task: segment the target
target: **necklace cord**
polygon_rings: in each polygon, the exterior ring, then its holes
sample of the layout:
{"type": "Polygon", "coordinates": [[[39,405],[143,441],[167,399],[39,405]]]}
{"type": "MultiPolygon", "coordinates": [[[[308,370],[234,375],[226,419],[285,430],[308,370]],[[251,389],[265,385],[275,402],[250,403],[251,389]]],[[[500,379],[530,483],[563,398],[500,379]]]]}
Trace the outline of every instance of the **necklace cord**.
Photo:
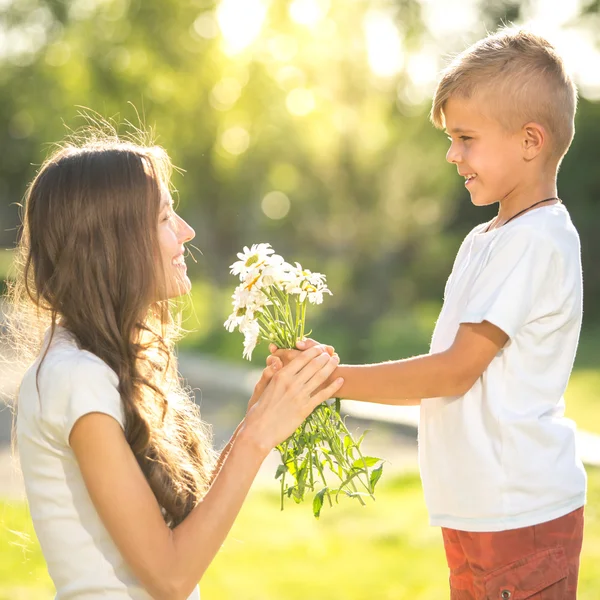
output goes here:
{"type": "MultiPolygon", "coordinates": [[[[553,200],[558,200],[559,204],[563,202],[557,197],[551,197],[539,201],[531,205],[520,211],[514,215],[504,223],[500,227],[504,226],[517,217],[529,210],[540,204],[553,200]]],[[[490,225],[486,228],[485,232],[490,231],[491,222],[490,225]]]]}

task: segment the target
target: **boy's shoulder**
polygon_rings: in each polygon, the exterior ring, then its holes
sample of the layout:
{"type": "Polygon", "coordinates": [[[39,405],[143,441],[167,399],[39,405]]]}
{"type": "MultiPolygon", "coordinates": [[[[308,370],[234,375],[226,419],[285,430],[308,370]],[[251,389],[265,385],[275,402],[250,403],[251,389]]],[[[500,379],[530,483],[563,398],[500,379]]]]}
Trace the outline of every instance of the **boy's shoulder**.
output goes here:
{"type": "Polygon", "coordinates": [[[549,251],[555,250],[561,252],[571,249],[579,250],[580,242],[577,230],[573,223],[567,210],[561,203],[524,214],[513,222],[498,229],[498,242],[506,242],[531,239],[531,244],[540,244],[546,246],[549,251]]]}

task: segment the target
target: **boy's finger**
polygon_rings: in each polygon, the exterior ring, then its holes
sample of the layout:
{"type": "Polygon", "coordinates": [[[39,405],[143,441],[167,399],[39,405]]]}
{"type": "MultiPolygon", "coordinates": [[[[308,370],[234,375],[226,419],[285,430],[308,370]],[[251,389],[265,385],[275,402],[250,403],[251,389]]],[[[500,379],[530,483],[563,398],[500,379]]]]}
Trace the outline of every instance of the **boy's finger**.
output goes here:
{"type": "MultiPolygon", "coordinates": [[[[306,350],[320,343],[315,340],[310,338],[306,338],[302,340],[298,340],[296,345],[299,350],[306,350]]],[[[336,352],[333,346],[323,344],[326,350],[331,357],[336,352]]]]}
{"type": "Polygon", "coordinates": [[[277,351],[278,349],[278,348],[275,344],[271,343],[269,345],[269,350],[271,354],[277,351]]]}
{"type": "Polygon", "coordinates": [[[272,356],[279,358],[282,362],[282,363],[287,365],[295,357],[301,353],[300,351],[291,349],[278,349],[272,356]]]}

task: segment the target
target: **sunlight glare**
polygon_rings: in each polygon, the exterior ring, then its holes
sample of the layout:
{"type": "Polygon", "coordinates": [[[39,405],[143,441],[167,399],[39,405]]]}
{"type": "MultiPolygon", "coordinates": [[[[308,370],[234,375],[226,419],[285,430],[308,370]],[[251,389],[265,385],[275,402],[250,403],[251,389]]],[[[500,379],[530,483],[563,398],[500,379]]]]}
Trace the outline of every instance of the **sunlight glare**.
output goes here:
{"type": "Polygon", "coordinates": [[[406,71],[413,84],[427,88],[437,81],[439,69],[436,52],[429,51],[422,51],[409,55],[407,59],[406,71]]]}
{"type": "Polygon", "coordinates": [[[310,27],[313,27],[319,23],[327,14],[329,10],[330,4],[329,0],[294,0],[289,7],[289,12],[290,16],[296,23],[310,27]]]}
{"type": "MultiPolygon", "coordinates": [[[[424,22],[435,40],[445,40],[450,36],[463,34],[468,31],[477,30],[481,23],[479,17],[479,8],[476,3],[476,0],[463,0],[451,2],[447,0],[421,0],[420,5],[424,22]]],[[[484,35],[486,31],[481,30],[481,34],[484,35]]]]}
{"type": "Polygon", "coordinates": [[[582,0],[535,0],[524,13],[525,27],[548,38],[563,58],[564,63],[585,96],[592,100],[598,100],[600,96],[600,54],[595,43],[595,33],[581,26],[576,26],[575,22],[582,9],[582,0]]]}
{"type": "Polygon", "coordinates": [[[267,12],[267,8],[263,0],[221,0],[217,12],[217,20],[224,39],[226,53],[230,55],[238,54],[250,45],[260,34],[267,12]]]}
{"type": "Polygon", "coordinates": [[[404,57],[399,31],[389,16],[381,12],[369,11],[365,17],[364,24],[369,64],[373,73],[381,77],[389,77],[395,75],[401,70],[404,57]]]}

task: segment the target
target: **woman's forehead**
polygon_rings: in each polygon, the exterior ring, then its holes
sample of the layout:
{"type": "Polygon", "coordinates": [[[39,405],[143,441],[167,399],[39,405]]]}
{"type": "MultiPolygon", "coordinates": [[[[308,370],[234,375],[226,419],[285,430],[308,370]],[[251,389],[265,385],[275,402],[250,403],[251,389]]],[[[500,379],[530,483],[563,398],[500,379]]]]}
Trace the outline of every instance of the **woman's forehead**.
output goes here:
{"type": "Polygon", "coordinates": [[[173,204],[173,200],[168,188],[164,183],[160,183],[161,195],[161,209],[173,204]]]}

